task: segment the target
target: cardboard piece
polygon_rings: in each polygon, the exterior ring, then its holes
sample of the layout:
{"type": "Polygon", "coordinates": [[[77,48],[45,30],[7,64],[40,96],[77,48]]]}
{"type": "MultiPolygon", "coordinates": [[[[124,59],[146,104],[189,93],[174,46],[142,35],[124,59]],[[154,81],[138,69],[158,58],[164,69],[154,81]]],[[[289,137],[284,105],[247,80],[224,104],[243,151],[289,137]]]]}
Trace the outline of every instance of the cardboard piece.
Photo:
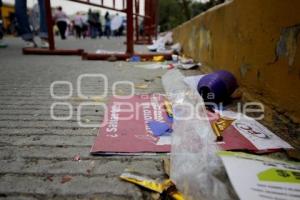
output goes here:
{"type": "Polygon", "coordinates": [[[113,97],[108,105],[106,115],[94,144],[91,150],[91,154],[112,154],[110,155],[119,154],[125,154],[155,153],[166,153],[170,152],[171,146],[171,137],[169,136],[155,137],[152,132],[148,124],[149,122],[153,120],[164,123],[168,122],[168,117],[164,107],[164,97],[160,95],[140,95],[131,97],[128,99],[120,99],[113,97]]]}

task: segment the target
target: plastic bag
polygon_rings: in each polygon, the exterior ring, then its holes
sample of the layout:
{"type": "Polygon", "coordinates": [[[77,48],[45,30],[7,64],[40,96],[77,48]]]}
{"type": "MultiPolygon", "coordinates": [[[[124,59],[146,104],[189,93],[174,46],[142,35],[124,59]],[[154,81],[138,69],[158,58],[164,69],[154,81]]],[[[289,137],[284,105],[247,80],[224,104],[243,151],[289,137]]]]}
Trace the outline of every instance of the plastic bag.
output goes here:
{"type": "Polygon", "coordinates": [[[211,200],[216,199],[220,200],[235,199],[237,198],[231,187],[224,168],[220,159],[216,154],[220,150],[215,142],[215,136],[208,120],[204,103],[202,98],[196,90],[191,89],[184,84],[183,79],[184,77],[179,70],[170,70],[164,75],[162,79],[164,87],[169,98],[173,105],[174,121],[172,138],[171,161],[171,179],[176,185],[179,190],[184,195],[185,199],[192,200],[204,199],[211,200]]]}

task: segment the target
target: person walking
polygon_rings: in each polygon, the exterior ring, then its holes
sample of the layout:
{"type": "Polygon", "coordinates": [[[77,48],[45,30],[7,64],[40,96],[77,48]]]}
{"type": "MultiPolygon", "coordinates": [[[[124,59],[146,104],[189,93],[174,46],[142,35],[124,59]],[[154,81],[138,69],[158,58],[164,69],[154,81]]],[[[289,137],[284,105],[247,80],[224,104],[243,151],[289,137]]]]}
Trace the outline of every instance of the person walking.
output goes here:
{"type": "Polygon", "coordinates": [[[4,31],[3,28],[2,13],[2,0],[0,0],[0,48],[6,48],[7,46],[7,44],[3,42],[4,31]]]}
{"type": "Polygon", "coordinates": [[[97,37],[98,33],[97,23],[99,20],[99,15],[98,17],[97,13],[94,12],[90,9],[89,8],[88,15],[88,20],[90,31],[90,36],[93,40],[94,39],[97,37]]]}
{"type": "Polygon", "coordinates": [[[99,12],[97,12],[96,15],[97,22],[96,25],[98,33],[99,38],[101,38],[103,34],[102,28],[101,17],[101,13],[99,12]]]}
{"type": "Polygon", "coordinates": [[[111,21],[110,16],[108,12],[106,12],[105,17],[105,31],[104,31],[107,38],[109,39],[111,35],[111,21]]]}
{"type": "Polygon", "coordinates": [[[79,38],[80,39],[82,35],[83,29],[83,24],[84,22],[81,14],[79,13],[81,12],[77,12],[74,18],[74,26],[76,34],[76,38],[79,38]]]}
{"type": "Polygon", "coordinates": [[[61,6],[59,6],[55,12],[54,16],[54,20],[59,30],[60,35],[62,40],[65,40],[66,39],[66,35],[67,25],[68,18],[66,14],[63,10],[61,6]]]}
{"type": "MultiPolygon", "coordinates": [[[[15,9],[19,35],[21,35],[22,39],[26,42],[25,47],[37,47],[37,45],[34,40],[34,36],[30,27],[27,12],[27,0],[15,0],[15,9]]],[[[46,18],[45,1],[43,0],[38,0],[39,5],[40,21],[40,26],[39,35],[41,39],[41,47],[43,48],[47,48],[49,47],[48,38],[48,31],[46,18]]]]}

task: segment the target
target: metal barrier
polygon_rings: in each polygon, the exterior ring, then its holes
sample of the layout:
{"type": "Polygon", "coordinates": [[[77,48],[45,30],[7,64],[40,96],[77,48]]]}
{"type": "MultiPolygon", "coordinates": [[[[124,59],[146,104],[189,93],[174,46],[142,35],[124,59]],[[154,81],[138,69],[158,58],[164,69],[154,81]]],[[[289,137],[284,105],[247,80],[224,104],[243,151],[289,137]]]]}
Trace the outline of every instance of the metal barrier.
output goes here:
{"type": "MultiPolygon", "coordinates": [[[[35,48],[23,48],[23,54],[29,54],[52,55],[81,55],[83,60],[105,60],[112,56],[113,56],[118,60],[125,60],[129,58],[134,55],[138,55],[143,59],[148,59],[156,55],[163,55],[166,59],[170,59],[171,55],[167,54],[153,54],[155,53],[144,54],[134,53],[134,43],[143,44],[151,43],[152,37],[156,37],[157,31],[157,10],[158,0],[145,0],[145,15],[140,15],[139,11],[140,9],[140,4],[139,0],[122,0],[122,9],[116,8],[115,0],[112,0],[114,6],[110,7],[105,5],[103,0],[99,0],[99,3],[91,2],[88,0],[69,0],[69,1],[107,9],[125,13],[127,17],[127,23],[126,46],[126,52],[122,54],[100,54],[84,52],[84,49],[56,49],[55,44],[53,31],[48,31],[49,49],[35,48]],[[141,37],[139,31],[139,24],[138,18],[141,17],[144,19],[145,34],[147,39],[141,37]],[[135,26],[136,30],[135,35],[135,42],[134,39],[134,19],[135,21],[135,26]],[[135,12],[134,9],[134,5],[135,7],[135,12]]],[[[53,24],[51,9],[51,0],[45,0],[47,22],[48,24],[48,30],[52,30],[53,24]]]]}

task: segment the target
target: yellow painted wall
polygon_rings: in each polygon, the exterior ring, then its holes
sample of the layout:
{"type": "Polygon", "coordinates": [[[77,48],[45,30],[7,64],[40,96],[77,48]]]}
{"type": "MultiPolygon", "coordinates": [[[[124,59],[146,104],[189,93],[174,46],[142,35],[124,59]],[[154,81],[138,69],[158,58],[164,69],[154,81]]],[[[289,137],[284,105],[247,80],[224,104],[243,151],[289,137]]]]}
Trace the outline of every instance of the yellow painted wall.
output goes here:
{"type": "Polygon", "coordinates": [[[185,54],[192,57],[215,70],[218,69],[225,69],[234,73],[242,87],[246,88],[248,92],[256,98],[274,106],[275,109],[290,116],[295,122],[300,122],[300,11],[300,0],[234,0],[216,7],[200,15],[178,27],[173,30],[175,41],[181,42],[185,54]]]}
{"type": "Polygon", "coordinates": [[[5,29],[9,26],[11,22],[9,21],[9,17],[10,13],[14,13],[15,11],[15,9],[13,5],[8,5],[4,4],[2,8],[2,15],[3,21],[3,25],[5,29]]]}

